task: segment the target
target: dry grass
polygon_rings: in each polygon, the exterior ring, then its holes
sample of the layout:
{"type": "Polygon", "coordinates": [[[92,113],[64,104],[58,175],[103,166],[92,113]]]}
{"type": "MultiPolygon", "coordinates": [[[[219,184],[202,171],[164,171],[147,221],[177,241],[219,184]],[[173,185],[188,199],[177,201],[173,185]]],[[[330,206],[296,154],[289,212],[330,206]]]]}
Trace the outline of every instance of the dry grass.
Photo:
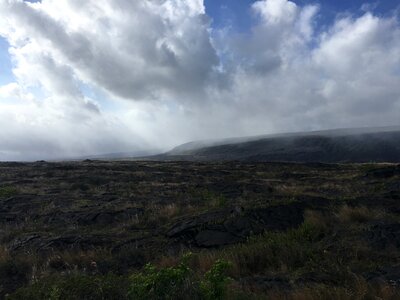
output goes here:
{"type": "Polygon", "coordinates": [[[325,215],[321,212],[312,210],[306,210],[304,214],[304,218],[307,223],[317,228],[319,228],[323,231],[325,231],[331,226],[332,220],[332,219],[325,215]]]}
{"type": "Polygon", "coordinates": [[[343,205],[339,210],[336,215],[337,219],[342,223],[362,223],[375,220],[380,219],[382,218],[384,213],[381,211],[368,208],[363,206],[357,207],[352,207],[347,205],[343,205]]]}
{"type": "Polygon", "coordinates": [[[10,255],[6,247],[2,246],[0,246],[0,263],[3,262],[7,261],[7,260],[11,259],[10,255]]]}
{"type": "Polygon", "coordinates": [[[169,218],[172,218],[178,215],[182,210],[181,206],[180,208],[176,203],[172,203],[160,207],[158,210],[158,212],[159,214],[169,218]]]}
{"type": "Polygon", "coordinates": [[[275,289],[267,291],[261,291],[251,290],[236,283],[232,284],[230,292],[229,299],[256,300],[328,300],[395,300],[400,299],[400,295],[399,290],[394,287],[387,284],[383,284],[376,286],[369,284],[362,278],[355,278],[354,282],[349,287],[342,287],[323,285],[316,285],[293,290],[275,289]]]}
{"type": "MultiPolygon", "coordinates": [[[[378,299],[383,300],[391,300],[400,299],[400,292],[393,287],[387,284],[383,284],[378,286],[373,286],[369,284],[362,278],[356,278],[356,279],[352,286],[347,288],[341,287],[334,287],[321,285],[316,287],[311,287],[296,291],[289,295],[286,299],[295,300],[329,300],[333,299],[348,300],[374,300],[378,299]]],[[[275,299],[281,299],[283,298],[277,297],[275,299]]],[[[274,299],[272,296],[271,299],[274,299]]]]}
{"type": "Polygon", "coordinates": [[[180,261],[180,258],[176,256],[162,256],[157,263],[157,266],[161,268],[165,268],[174,267],[178,265],[180,261]]]}
{"type": "Polygon", "coordinates": [[[146,211],[144,215],[138,217],[138,223],[141,224],[141,223],[155,225],[160,225],[165,224],[177,217],[180,216],[192,214],[198,211],[198,208],[191,205],[186,205],[174,203],[168,204],[153,204],[146,207],[146,211]]]}
{"type": "MultiPolygon", "coordinates": [[[[219,258],[231,262],[231,267],[228,274],[234,278],[250,276],[256,274],[261,274],[273,272],[286,272],[300,268],[310,260],[315,254],[312,248],[313,241],[319,234],[320,229],[309,223],[305,223],[297,229],[288,230],[287,232],[272,232],[250,238],[247,243],[235,245],[218,250],[205,250],[192,256],[190,263],[192,269],[202,273],[208,270],[219,258]]],[[[167,266],[176,262],[175,258],[166,257],[161,260],[160,264],[167,266]]]]}

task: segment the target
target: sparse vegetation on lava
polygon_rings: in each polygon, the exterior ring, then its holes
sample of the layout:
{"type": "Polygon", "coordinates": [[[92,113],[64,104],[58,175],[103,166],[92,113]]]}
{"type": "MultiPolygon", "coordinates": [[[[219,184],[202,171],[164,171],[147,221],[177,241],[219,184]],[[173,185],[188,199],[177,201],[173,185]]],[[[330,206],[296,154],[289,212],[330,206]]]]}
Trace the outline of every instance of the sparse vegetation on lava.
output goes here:
{"type": "Polygon", "coordinates": [[[0,163],[0,298],[21,299],[292,299],[398,299],[400,280],[400,208],[400,167],[393,164],[315,164],[215,162],[161,162],[86,161],[62,163],[0,163]]]}

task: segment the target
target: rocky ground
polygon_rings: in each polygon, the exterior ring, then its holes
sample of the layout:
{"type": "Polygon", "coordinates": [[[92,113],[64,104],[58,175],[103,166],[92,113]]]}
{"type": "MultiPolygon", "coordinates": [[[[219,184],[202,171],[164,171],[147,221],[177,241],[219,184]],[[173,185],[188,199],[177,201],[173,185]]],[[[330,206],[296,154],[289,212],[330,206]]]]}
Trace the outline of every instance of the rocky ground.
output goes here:
{"type": "Polygon", "coordinates": [[[200,272],[221,257],[233,263],[230,275],[233,279],[233,286],[259,297],[283,288],[296,294],[309,289],[319,289],[323,286],[335,290],[343,288],[346,294],[356,280],[364,284],[366,293],[377,293],[388,300],[400,284],[400,164],[307,164],[226,162],[220,163],[174,162],[88,161],[80,162],[0,163],[0,299],[19,288],[53,275],[67,275],[73,272],[97,275],[111,272],[122,276],[141,269],[148,261],[160,266],[173,265],[181,255],[190,251],[197,255],[196,269],[200,272]],[[393,292],[381,295],[386,288],[393,292]]]}

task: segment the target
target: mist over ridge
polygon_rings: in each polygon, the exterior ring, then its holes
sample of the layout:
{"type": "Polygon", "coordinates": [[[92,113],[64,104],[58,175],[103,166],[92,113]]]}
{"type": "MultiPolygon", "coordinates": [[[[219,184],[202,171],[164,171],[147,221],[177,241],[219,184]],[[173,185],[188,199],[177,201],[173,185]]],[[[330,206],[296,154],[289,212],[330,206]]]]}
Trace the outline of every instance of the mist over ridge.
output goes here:
{"type": "Polygon", "coordinates": [[[163,155],[155,156],[154,159],[171,160],[225,161],[229,160],[262,161],[318,162],[335,163],[347,162],[354,163],[379,162],[400,162],[400,126],[392,126],[388,127],[362,128],[352,128],[317,131],[276,134],[216,140],[190,142],[176,147],[163,155]]]}

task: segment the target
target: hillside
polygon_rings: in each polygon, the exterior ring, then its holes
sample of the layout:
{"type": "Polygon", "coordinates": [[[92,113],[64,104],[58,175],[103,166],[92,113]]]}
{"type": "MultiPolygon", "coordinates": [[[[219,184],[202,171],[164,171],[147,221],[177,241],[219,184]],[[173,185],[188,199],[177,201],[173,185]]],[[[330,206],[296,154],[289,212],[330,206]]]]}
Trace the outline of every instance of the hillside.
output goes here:
{"type": "Polygon", "coordinates": [[[177,147],[165,154],[154,156],[153,159],[160,160],[224,161],[230,160],[251,161],[268,161],[275,162],[279,161],[296,162],[321,162],[330,163],[353,162],[400,162],[400,127],[384,127],[382,128],[347,129],[284,134],[222,140],[218,141],[204,141],[188,143],[177,147]]]}

